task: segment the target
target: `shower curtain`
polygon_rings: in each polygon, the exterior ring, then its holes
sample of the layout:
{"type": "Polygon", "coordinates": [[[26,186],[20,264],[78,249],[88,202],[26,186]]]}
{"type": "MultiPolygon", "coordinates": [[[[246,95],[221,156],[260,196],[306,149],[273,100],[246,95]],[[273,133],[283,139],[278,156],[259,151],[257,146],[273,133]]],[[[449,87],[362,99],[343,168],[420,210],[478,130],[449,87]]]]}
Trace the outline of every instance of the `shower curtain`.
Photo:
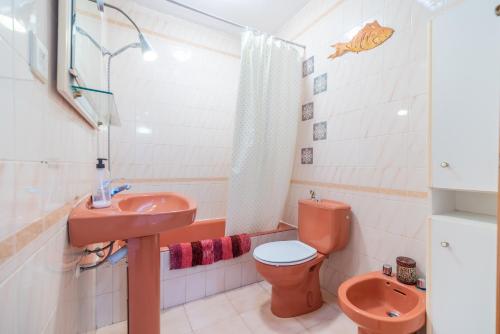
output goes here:
{"type": "Polygon", "coordinates": [[[248,31],[242,37],[241,65],[238,96],[233,143],[233,150],[229,183],[226,234],[230,235],[240,233],[249,233],[274,229],[282,216],[288,192],[293,165],[301,96],[301,70],[302,50],[280,41],[269,35],[248,31]]]}

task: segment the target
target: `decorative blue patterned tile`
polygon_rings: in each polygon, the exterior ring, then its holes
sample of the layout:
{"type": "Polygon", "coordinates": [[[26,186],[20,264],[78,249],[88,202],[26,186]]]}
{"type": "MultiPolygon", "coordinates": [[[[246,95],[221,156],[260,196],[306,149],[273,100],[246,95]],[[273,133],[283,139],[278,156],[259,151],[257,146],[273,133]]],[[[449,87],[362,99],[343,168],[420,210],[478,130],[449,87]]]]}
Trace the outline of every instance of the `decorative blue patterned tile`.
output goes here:
{"type": "Polygon", "coordinates": [[[303,77],[305,77],[314,72],[314,56],[311,57],[307,59],[308,60],[303,61],[303,77]]]}
{"type": "Polygon", "coordinates": [[[310,102],[303,105],[302,106],[302,121],[304,121],[312,119],[314,116],[314,106],[313,102],[310,102]]]}
{"type": "Polygon", "coordinates": [[[314,141],[321,140],[325,140],[327,137],[327,122],[325,121],[323,122],[321,122],[313,124],[313,139],[314,141]]]}
{"type": "Polygon", "coordinates": [[[325,73],[315,78],[314,79],[314,95],[321,93],[327,90],[327,73],[325,73]]]}
{"type": "Polygon", "coordinates": [[[301,151],[301,163],[304,164],[313,164],[313,148],[302,148],[301,151]]]}

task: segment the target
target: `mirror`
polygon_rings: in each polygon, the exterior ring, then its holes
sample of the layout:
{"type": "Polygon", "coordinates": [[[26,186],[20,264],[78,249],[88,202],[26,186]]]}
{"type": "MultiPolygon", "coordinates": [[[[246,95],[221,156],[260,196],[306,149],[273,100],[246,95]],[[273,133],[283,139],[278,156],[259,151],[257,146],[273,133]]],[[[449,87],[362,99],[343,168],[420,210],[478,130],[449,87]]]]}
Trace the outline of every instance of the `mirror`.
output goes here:
{"type": "Polygon", "coordinates": [[[88,123],[94,126],[114,124],[119,126],[119,120],[115,105],[113,93],[109,91],[107,83],[105,48],[106,41],[105,26],[105,20],[97,8],[96,3],[88,0],[59,0],[58,50],[57,89],[64,97],[82,116],[88,123]]]}

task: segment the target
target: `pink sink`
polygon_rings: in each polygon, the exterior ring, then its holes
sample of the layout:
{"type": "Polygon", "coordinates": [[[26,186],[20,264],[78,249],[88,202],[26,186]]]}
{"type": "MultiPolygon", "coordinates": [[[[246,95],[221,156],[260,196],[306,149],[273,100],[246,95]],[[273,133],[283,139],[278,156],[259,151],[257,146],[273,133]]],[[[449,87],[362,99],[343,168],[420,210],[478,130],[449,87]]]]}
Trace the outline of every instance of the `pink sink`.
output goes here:
{"type": "Polygon", "coordinates": [[[412,286],[405,285],[397,281],[395,277],[388,277],[379,272],[374,272],[354,277],[342,283],[338,291],[338,299],[340,307],[349,318],[358,324],[358,334],[408,334],[413,333],[420,329],[425,323],[426,298],[425,293],[412,286]]]}
{"type": "Polygon", "coordinates": [[[146,193],[142,194],[120,194],[113,197],[111,207],[99,209],[92,209],[90,199],[82,203],[71,212],[69,219],[69,232],[71,244],[79,247],[94,243],[116,240],[120,240],[157,234],[164,231],[188,225],[194,222],[196,211],[196,204],[191,200],[181,195],[174,193],[146,193]]]}
{"type": "Polygon", "coordinates": [[[121,194],[113,197],[111,207],[100,209],[92,209],[90,199],[76,207],[70,214],[68,224],[70,243],[75,246],[80,247],[94,243],[116,240],[127,240],[128,252],[128,334],[160,334],[160,255],[159,234],[165,231],[188,225],[194,222],[196,211],[196,206],[194,201],[175,193],[146,193],[144,194],[121,194]]]}

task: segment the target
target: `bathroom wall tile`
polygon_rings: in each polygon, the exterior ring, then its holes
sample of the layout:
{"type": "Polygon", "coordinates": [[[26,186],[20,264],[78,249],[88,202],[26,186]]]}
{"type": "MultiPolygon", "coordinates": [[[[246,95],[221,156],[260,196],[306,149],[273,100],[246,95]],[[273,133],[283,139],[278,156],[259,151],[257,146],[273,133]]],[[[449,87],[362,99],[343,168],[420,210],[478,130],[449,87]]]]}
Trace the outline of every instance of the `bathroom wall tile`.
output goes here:
{"type": "Polygon", "coordinates": [[[172,279],[168,279],[162,282],[163,291],[163,299],[164,297],[163,304],[165,308],[166,308],[186,303],[186,277],[179,277],[172,279]]]}
{"type": "Polygon", "coordinates": [[[186,277],[186,302],[188,302],[205,297],[206,291],[206,273],[207,272],[203,271],[186,277]]]}
{"type": "Polygon", "coordinates": [[[315,78],[314,79],[314,95],[316,95],[326,91],[327,89],[327,73],[325,73],[315,78]]]}
{"type": "Polygon", "coordinates": [[[252,260],[245,262],[241,263],[242,269],[242,286],[243,286],[255,283],[258,280],[256,266],[255,262],[252,258],[252,260]]]}
{"type": "MultiPolygon", "coordinates": [[[[112,155],[116,156],[112,168],[113,177],[119,178],[138,179],[222,178],[228,175],[231,156],[232,135],[239,68],[239,40],[193,24],[134,5],[138,23],[142,26],[149,26],[151,21],[169,23],[169,28],[161,24],[152,26],[159,33],[171,36],[174,27],[176,37],[183,36],[189,41],[197,40],[196,44],[207,45],[206,49],[180,43],[172,46],[160,39],[153,41],[162,55],[156,62],[144,65],[127,74],[139,78],[146,76],[147,80],[137,79],[132,86],[123,78],[125,74],[118,71],[112,74],[112,82],[116,83],[114,90],[121,100],[119,108],[124,109],[124,127],[111,133],[113,146],[112,155]],[[197,31],[184,36],[183,31],[197,31]]],[[[188,194],[198,202],[198,218],[211,218],[225,214],[225,198],[223,192],[204,198],[206,182],[195,184],[191,182],[192,192],[188,194]]],[[[153,191],[184,191],[184,188],[176,190],[176,182],[159,182],[153,191]]],[[[117,58],[115,67],[126,66],[135,60],[133,53],[117,58]]],[[[134,32],[112,26],[109,33],[118,28],[123,38],[135,38],[134,32]]],[[[117,47],[121,46],[125,41],[116,41],[117,47]]]]}
{"type": "MultiPolygon", "coordinates": [[[[11,319],[1,319],[2,331],[34,333],[49,332],[53,329],[63,333],[85,332],[95,327],[95,272],[74,277],[74,266],[82,251],[68,246],[66,224],[67,214],[61,213],[63,206],[89,191],[95,153],[95,133],[58,94],[34,78],[29,69],[28,54],[28,34],[20,28],[34,31],[43,43],[49,47],[49,73],[55,73],[55,54],[57,22],[57,3],[48,1],[29,1],[21,2],[0,0],[0,14],[4,19],[0,28],[0,98],[2,102],[2,110],[0,118],[0,141],[5,144],[0,149],[0,183],[4,192],[0,197],[0,240],[4,241],[7,236],[17,233],[14,251],[7,254],[5,249],[1,249],[0,287],[20,285],[12,290],[16,300],[9,304],[15,315],[6,310],[0,312],[11,319]],[[58,182],[53,181],[56,173],[58,182]]],[[[5,300],[9,300],[8,296],[1,296],[5,300]]]]}
{"type": "Polygon", "coordinates": [[[242,284],[242,265],[239,263],[234,265],[226,266],[225,269],[225,290],[228,290],[237,288],[241,286],[242,284]]]}
{"type": "Polygon", "coordinates": [[[206,272],[206,295],[208,296],[220,293],[225,290],[225,267],[219,267],[219,268],[208,270],[206,272]]]}
{"type": "Polygon", "coordinates": [[[106,293],[96,297],[96,324],[97,328],[102,327],[109,325],[113,323],[113,293],[106,293]]]}
{"type": "Polygon", "coordinates": [[[314,73],[314,56],[311,56],[311,57],[304,61],[303,62],[302,76],[305,77],[313,73],[314,73]]]}
{"type": "Polygon", "coordinates": [[[313,148],[302,148],[301,151],[301,163],[304,164],[313,164],[313,148]]]}
{"type": "Polygon", "coordinates": [[[113,323],[123,321],[127,319],[127,291],[125,290],[119,290],[117,291],[113,291],[112,294],[112,317],[113,323]]]}
{"type": "Polygon", "coordinates": [[[15,156],[15,132],[14,134],[15,116],[13,94],[13,80],[0,78],[0,98],[2,102],[2,112],[0,115],[0,138],[4,144],[0,148],[0,159],[5,159],[12,160],[15,156]]]}
{"type": "Polygon", "coordinates": [[[358,54],[351,54],[332,60],[316,57],[315,73],[326,73],[329,89],[318,95],[320,77],[304,79],[303,103],[314,100],[314,118],[327,121],[327,138],[323,141],[315,140],[314,125],[299,124],[297,140],[297,152],[294,164],[293,180],[305,181],[305,185],[291,183],[284,216],[290,223],[297,224],[297,200],[308,197],[308,190],[312,188],[322,197],[344,201],[351,204],[353,213],[350,241],[345,250],[331,255],[321,272],[321,285],[335,294],[340,283],[352,275],[377,269],[386,261],[393,262],[397,255],[406,255],[421,259],[425,255],[426,221],[429,211],[428,198],[405,197],[406,192],[424,194],[428,191],[427,168],[428,153],[427,136],[428,127],[427,46],[426,26],[432,14],[416,1],[377,1],[348,1],[324,16],[331,9],[316,3],[307,6],[285,25],[279,35],[290,36],[306,31],[295,40],[306,45],[310,54],[328,54],[332,50],[322,41],[327,26],[332,40],[342,40],[346,32],[368,20],[376,19],[397,30],[394,36],[378,48],[358,54]],[[303,156],[304,148],[309,148],[312,137],[314,145],[314,165],[304,166],[303,156]],[[345,191],[346,186],[353,187],[353,191],[345,191]],[[321,183],[309,186],[308,181],[321,183]],[[315,17],[324,17],[315,23],[315,17]]]}
{"type": "Polygon", "coordinates": [[[0,28],[0,37],[4,40],[7,45],[12,45],[12,41],[13,23],[13,14],[12,16],[13,2],[10,0],[2,0],[0,3],[0,15],[4,15],[4,24],[0,28]]]}
{"type": "MultiPolygon", "coordinates": [[[[127,287],[127,263],[125,260],[121,260],[121,261],[111,267],[112,269],[112,291],[126,291],[127,287]]],[[[109,288],[108,286],[105,288],[109,288]]]]}
{"type": "Polygon", "coordinates": [[[310,102],[303,105],[302,106],[302,121],[305,121],[313,118],[314,116],[314,103],[312,102],[310,102]]]}
{"type": "MultiPolygon", "coordinates": [[[[27,31],[33,30],[31,31],[37,32],[37,26],[35,18],[39,17],[36,9],[36,1],[31,0],[24,3],[20,3],[15,1],[12,13],[16,24],[17,22],[18,29],[14,29],[14,45],[17,53],[19,53],[25,61],[29,61],[28,54],[28,36],[27,31]]],[[[40,20],[42,12],[40,12],[40,20]]]]}
{"type": "Polygon", "coordinates": [[[96,269],[96,276],[98,277],[97,281],[96,290],[96,294],[99,295],[109,293],[113,291],[113,267],[108,263],[106,263],[96,269]]]}
{"type": "Polygon", "coordinates": [[[327,122],[320,122],[318,123],[314,123],[313,128],[313,140],[315,141],[319,140],[323,140],[327,139],[327,122]]]}
{"type": "Polygon", "coordinates": [[[17,299],[16,292],[19,287],[18,283],[14,280],[10,280],[0,285],[0,297],[2,301],[0,304],[0,329],[2,333],[17,333],[17,322],[16,324],[18,308],[13,306],[17,304],[17,299]]]}

